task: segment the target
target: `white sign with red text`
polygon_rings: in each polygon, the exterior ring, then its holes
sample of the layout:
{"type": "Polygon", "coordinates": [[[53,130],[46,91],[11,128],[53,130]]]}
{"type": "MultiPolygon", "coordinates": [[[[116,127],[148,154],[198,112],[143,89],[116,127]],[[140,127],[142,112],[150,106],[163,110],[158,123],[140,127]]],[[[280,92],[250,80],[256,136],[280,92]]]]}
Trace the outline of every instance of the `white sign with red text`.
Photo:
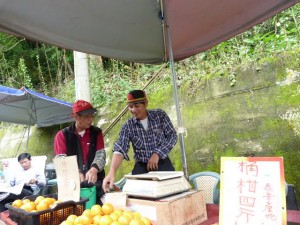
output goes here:
{"type": "Polygon", "coordinates": [[[220,205],[219,224],[224,225],[287,225],[286,212],[286,196],[284,172],[283,159],[282,157],[221,157],[221,175],[220,198],[220,205]]]}

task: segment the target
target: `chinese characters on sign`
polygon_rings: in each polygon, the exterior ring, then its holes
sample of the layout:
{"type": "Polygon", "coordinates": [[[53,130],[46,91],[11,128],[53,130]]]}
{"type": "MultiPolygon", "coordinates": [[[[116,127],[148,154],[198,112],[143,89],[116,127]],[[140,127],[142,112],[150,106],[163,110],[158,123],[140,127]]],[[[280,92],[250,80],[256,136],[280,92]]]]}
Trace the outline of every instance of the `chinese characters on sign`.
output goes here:
{"type": "Polygon", "coordinates": [[[283,159],[279,157],[253,157],[249,158],[241,157],[223,157],[221,160],[221,189],[220,212],[220,225],[256,225],[260,224],[265,225],[282,225],[286,224],[285,195],[285,190],[283,166],[283,159]]]}

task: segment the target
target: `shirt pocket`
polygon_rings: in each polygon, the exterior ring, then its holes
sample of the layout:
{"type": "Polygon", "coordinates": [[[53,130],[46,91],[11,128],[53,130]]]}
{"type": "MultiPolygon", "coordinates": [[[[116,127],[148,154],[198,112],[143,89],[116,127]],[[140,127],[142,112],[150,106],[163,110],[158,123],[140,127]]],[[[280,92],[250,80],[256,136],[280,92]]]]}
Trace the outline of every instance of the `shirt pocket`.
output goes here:
{"type": "Polygon", "coordinates": [[[135,149],[143,149],[144,145],[143,142],[141,138],[137,136],[133,136],[132,139],[132,144],[135,149]]]}
{"type": "Polygon", "coordinates": [[[161,146],[162,142],[163,144],[165,139],[163,131],[160,129],[156,129],[154,130],[155,140],[156,146],[161,146]]]}

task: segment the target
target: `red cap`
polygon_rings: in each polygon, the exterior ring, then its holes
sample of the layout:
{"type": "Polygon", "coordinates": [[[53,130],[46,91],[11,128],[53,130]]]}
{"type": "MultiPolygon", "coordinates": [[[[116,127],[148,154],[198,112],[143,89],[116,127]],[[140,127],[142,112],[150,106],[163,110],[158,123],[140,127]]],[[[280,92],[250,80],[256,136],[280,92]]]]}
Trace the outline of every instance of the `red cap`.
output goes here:
{"type": "Polygon", "coordinates": [[[92,113],[96,113],[97,111],[89,102],[82,100],[78,100],[74,102],[72,108],[73,114],[77,113],[81,115],[88,115],[92,113]]]}

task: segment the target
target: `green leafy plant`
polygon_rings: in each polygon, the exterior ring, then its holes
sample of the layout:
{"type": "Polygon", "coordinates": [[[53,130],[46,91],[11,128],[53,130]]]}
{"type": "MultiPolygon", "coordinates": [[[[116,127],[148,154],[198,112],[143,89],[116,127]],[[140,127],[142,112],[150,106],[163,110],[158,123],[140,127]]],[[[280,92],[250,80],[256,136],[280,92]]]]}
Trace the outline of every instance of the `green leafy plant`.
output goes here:
{"type": "Polygon", "coordinates": [[[21,82],[22,86],[24,86],[28,88],[33,88],[31,80],[31,77],[29,76],[25,62],[23,58],[20,58],[18,68],[18,72],[20,79],[21,77],[21,82]]]}

